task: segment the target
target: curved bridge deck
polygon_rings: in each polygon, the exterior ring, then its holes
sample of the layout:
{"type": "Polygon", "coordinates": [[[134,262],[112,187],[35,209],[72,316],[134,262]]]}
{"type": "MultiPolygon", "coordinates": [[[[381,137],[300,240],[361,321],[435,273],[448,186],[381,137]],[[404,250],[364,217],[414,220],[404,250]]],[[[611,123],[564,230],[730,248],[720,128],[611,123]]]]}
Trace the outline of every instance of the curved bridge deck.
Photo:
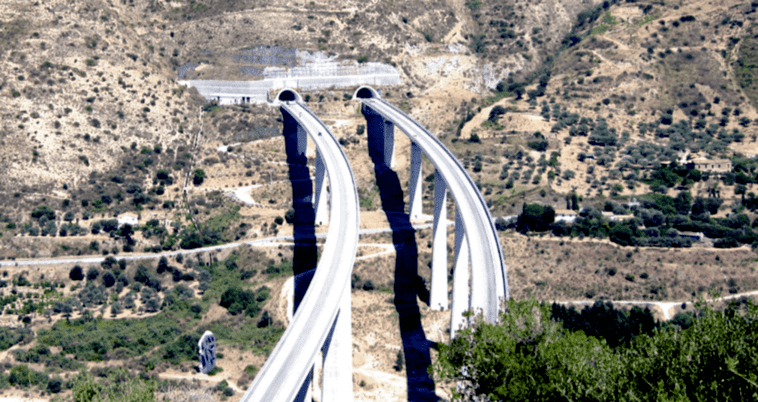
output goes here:
{"type": "MultiPolygon", "coordinates": [[[[330,338],[329,351],[351,354],[351,345],[335,345],[334,341],[340,328],[335,328],[335,320],[347,321],[349,337],[350,298],[350,281],[357,250],[359,222],[359,204],[355,181],[349,162],[338,142],[327,128],[298,98],[282,102],[282,112],[291,115],[313,140],[323,160],[331,186],[329,229],[316,271],[291,323],[253,382],[241,400],[247,402],[289,402],[295,400],[312,368],[315,358],[330,338]]],[[[351,372],[352,364],[349,360],[343,370],[351,372]]],[[[352,380],[345,391],[352,397],[352,380]]],[[[325,381],[328,374],[326,362],[324,368],[325,381]]]]}

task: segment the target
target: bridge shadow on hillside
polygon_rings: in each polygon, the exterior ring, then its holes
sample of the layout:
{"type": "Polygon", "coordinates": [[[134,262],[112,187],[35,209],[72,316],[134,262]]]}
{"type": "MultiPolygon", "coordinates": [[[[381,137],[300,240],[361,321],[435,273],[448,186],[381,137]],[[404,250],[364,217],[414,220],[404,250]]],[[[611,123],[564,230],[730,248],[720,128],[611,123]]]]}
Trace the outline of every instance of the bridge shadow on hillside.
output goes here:
{"type": "Polygon", "coordinates": [[[285,135],[285,145],[289,170],[289,178],[292,188],[292,207],[295,211],[293,226],[294,247],[293,256],[293,269],[295,277],[294,284],[294,311],[296,311],[307,290],[316,269],[318,256],[315,232],[315,210],[312,202],[313,196],[312,183],[305,153],[298,153],[297,135],[285,135]]]}
{"type": "Polygon", "coordinates": [[[409,215],[404,212],[403,192],[397,174],[378,158],[374,160],[376,180],[380,193],[381,203],[393,233],[393,242],[396,252],[396,262],[394,280],[394,303],[399,316],[400,329],[407,375],[408,395],[408,402],[429,401],[438,401],[435,391],[435,383],[427,370],[431,366],[430,347],[436,347],[436,343],[429,341],[426,337],[421,322],[421,317],[416,297],[425,303],[429,304],[429,293],[422,278],[418,274],[418,252],[415,236],[415,231],[411,225],[409,215]]]}

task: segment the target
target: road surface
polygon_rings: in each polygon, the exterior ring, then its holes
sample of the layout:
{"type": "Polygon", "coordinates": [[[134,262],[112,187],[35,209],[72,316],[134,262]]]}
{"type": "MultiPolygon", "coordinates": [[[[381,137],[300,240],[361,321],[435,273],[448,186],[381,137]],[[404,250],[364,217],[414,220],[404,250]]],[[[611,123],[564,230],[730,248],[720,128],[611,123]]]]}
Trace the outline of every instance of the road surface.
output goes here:
{"type": "MultiPolygon", "coordinates": [[[[313,140],[324,162],[330,185],[330,205],[329,230],[315,274],[289,326],[241,400],[247,402],[290,402],[294,399],[312,368],[314,360],[324,344],[336,319],[346,292],[349,296],[350,283],[359,237],[359,204],[355,180],[347,158],[338,142],[324,124],[298,100],[282,103],[282,112],[291,115],[313,140]]],[[[344,370],[352,370],[352,364],[348,363],[344,370]]]]}

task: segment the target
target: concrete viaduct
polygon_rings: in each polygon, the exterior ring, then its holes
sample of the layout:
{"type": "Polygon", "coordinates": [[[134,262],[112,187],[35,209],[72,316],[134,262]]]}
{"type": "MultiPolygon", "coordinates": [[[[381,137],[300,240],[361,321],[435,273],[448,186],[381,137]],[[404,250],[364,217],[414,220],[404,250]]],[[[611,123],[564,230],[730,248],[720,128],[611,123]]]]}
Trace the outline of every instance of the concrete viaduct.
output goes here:
{"type": "MultiPolygon", "coordinates": [[[[316,145],[318,155],[316,161],[315,223],[326,223],[326,204],[329,203],[329,229],[321,256],[309,287],[301,301],[295,303],[297,310],[282,338],[243,397],[242,401],[290,402],[312,400],[311,371],[322,366],[320,397],[314,398],[323,402],[352,400],[352,348],[350,318],[350,281],[358,240],[359,207],[355,180],[347,158],[331,132],[304,104],[299,95],[293,90],[285,89],[278,94],[272,105],[280,106],[284,123],[283,131],[288,148],[304,155],[308,134],[316,145]],[[331,194],[327,198],[325,173],[329,180],[331,194]]],[[[487,205],[477,186],[455,156],[430,132],[403,112],[387,102],[371,87],[361,86],[352,98],[361,100],[362,112],[366,119],[370,153],[373,161],[391,167],[394,163],[394,126],[400,128],[411,140],[411,170],[409,219],[421,217],[422,153],[435,165],[435,192],[431,289],[429,303],[433,310],[449,309],[448,294],[446,207],[448,189],[456,205],[455,246],[451,316],[451,338],[465,323],[464,312],[471,309],[482,314],[488,322],[497,322],[502,301],[509,297],[507,274],[499,238],[487,205]]]]}

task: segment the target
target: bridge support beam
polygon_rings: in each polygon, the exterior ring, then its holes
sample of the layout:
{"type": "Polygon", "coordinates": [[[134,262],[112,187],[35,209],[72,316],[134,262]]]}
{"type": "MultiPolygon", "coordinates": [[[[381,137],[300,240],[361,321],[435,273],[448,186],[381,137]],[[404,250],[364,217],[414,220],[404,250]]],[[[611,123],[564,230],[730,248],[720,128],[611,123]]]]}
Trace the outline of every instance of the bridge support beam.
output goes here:
{"type": "Polygon", "coordinates": [[[423,186],[422,177],[422,149],[415,143],[411,142],[410,185],[409,214],[410,221],[412,221],[420,219],[422,215],[422,190],[423,186]]]}
{"type": "Polygon", "coordinates": [[[448,309],[448,291],[447,244],[447,222],[446,209],[447,189],[446,182],[438,170],[435,174],[435,193],[432,258],[431,288],[430,293],[430,309],[439,311],[448,309]]]}
{"type": "Polygon", "coordinates": [[[315,193],[314,192],[315,200],[314,204],[315,210],[315,218],[314,225],[323,225],[327,222],[328,218],[327,200],[328,200],[327,192],[325,164],[324,163],[321,154],[317,152],[316,159],[316,170],[315,193]]]}
{"type": "Polygon", "coordinates": [[[390,168],[394,168],[395,163],[394,156],[394,125],[391,121],[385,120],[383,116],[373,111],[370,107],[363,106],[363,112],[367,122],[367,133],[369,145],[369,155],[372,159],[374,163],[381,163],[390,168]]]}
{"type": "Polygon", "coordinates": [[[352,401],[353,397],[352,358],[351,308],[351,290],[347,286],[342,298],[339,312],[331,333],[325,343],[322,353],[324,357],[322,380],[322,402],[337,401],[352,401]]]}
{"type": "Polygon", "coordinates": [[[282,109],[283,121],[284,119],[283,130],[283,135],[285,139],[285,146],[287,150],[287,160],[288,164],[296,164],[294,165],[305,164],[307,161],[306,153],[307,145],[307,133],[294,117],[282,109]]]}
{"type": "Polygon", "coordinates": [[[463,315],[469,308],[469,280],[470,276],[469,271],[469,247],[461,214],[456,207],[455,240],[455,264],[453,274],[453,288],[451,314],[451,339],[455,337],[457,331],[463,326],[467,324],[463,315]]]}

